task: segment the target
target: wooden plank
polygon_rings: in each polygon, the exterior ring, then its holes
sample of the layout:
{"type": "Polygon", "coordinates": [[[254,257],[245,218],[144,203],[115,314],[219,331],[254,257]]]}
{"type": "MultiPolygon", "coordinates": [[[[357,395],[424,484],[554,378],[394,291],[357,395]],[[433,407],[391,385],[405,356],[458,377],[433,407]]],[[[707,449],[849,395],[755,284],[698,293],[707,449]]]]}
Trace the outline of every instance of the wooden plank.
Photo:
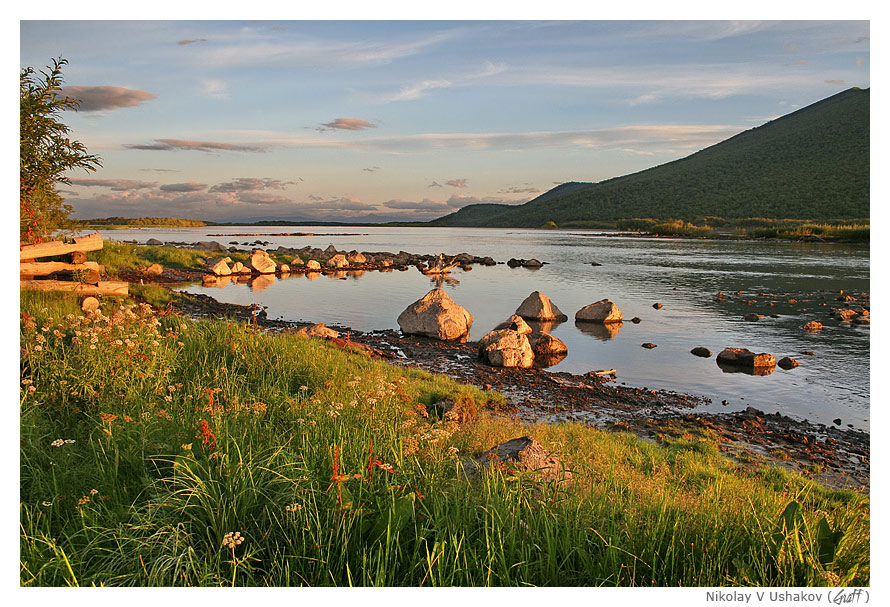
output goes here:
{"type": "Polygon", "coordinates": [[[94,285],[85,284],[67,281],[47,280],[21,280],[20,284],[21,290],[54,291],[72,291],[80,295],[97,295],[128,296],[128,283],[119,281],[101,281],[94,285]]]}
{"type": "Polygon", "coordinates": [[[20,274],[28,274],[36,276],[44,276],[54,272],[65,271],[87,271],[92,270],[100,273],[104,273],[104,266],[97,262],[89,261],[78,264],[61,262],[22,262],[20,265],[20,274]]]}
{"type": "Polygon", "coordinates": [[[27,260],[70,253],[76,251],[80,251],[85,252],[99,250],[103,248],[103,241],[101,235],[95,233],[86,236],[74,238],[74,243],[65,243],[61,241],[53,241],[32,245],[28,245],[20,246],[20,260],[27,260]]]}

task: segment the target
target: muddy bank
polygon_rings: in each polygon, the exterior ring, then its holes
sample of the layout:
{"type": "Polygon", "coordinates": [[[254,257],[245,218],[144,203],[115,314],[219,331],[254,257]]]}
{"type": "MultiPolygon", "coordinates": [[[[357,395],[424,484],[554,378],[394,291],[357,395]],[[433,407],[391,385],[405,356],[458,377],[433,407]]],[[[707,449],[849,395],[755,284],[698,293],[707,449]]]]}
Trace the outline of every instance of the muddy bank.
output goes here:
{"type": "MultiPolygon", "coordinates": [[[[335,345],[346,347],[357,344],[394,364],[413,367],[446,375],[460,382],[500,392],[508,403],[500,413],[529,421],[557,422],[574,421],[607,430],[631,432],[644,438],[659,441],[669,438],[697,437],[713,439],[722,451],[743,465],[773,464],[790,468],[830,486],[868,490],[870,474],[870,436],[862,431],[825,426],[751,408],[741,412],[718,414],[696,411],[697,406],[710,401],[701,396],[615,385],[610,376],[591,373],[579,375],[542,369],[494,368],[480,361],[476,342],[443,342],[416,336],[407,336],[392,330],[365,332],[334,326],[340,333],[340,340],[334,340],[335,345]]],[[[291,330],[311,324],[268,319],[260,307],[220,303],[210,296],[181,293],[174,308],[193,317],[229,317],[256,324],[274,332],[291,330]]]]}

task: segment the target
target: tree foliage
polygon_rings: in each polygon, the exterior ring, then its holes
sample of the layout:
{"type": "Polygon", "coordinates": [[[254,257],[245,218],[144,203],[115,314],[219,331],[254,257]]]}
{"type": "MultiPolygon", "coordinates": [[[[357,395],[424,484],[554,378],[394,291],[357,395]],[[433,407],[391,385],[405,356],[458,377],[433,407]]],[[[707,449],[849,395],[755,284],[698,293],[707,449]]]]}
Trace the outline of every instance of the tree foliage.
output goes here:
{"type": "Polygon", "coordinates": [[[65,173],[74,169],[94,171],[101,166],[100,158],[87,152],[85,145],[69,137],[70,128],[61,121],[59,114],[64,110],[77,109],[80,100],[60,95],[63,80],[62,68],[68,61],[60,57],[52,60],[53,65],[38,72],[29,67],[22,69],[20,76],[20,235],[22,242],[36,242],[58,230],[67,226],[72,209],[57,192],[56,183],[69,183],[65,173]]]}

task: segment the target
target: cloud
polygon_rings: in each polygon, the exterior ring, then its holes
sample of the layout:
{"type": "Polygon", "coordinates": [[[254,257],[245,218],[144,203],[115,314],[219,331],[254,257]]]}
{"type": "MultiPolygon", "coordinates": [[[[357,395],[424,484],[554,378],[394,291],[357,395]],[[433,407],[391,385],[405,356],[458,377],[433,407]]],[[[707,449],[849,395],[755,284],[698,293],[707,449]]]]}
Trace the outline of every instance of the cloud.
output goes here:
{"type": "Polygon", "coordinates": [[[517,186],[512,186],[499,191],[499,193],[515,194],[522,193],[539,193],[542,191],[538,188],[534,187],[526,187],[522,188],[517,186]]]}
{"type": "Polygon", "coordinates": [[[396,93],[386,99],[386,101],[404,101],[417,99],[425,95],[426,91],[438,88],[447,88],[452,86],[452,82],[448,80],[443,80],[425,80],[421,82],[404,86],[396,93]]]}
{"type": "Polygon", "coordinates": [[[441,184],[436,181],[434,181],[427,186],[429,188],[438,187],[436,188],[441,188],[443,187],[442,184],[441,184]]]}
{"type": "Polygon", "coordinates": [[[241,192],[237,194],[238,201],[250,204],[270,205],[275,204],[288,203],[292,202],[287,197],[263,192],[241,192]]]}
{"type": "Polygon", "coordinates": [[[508,69],[506,64],[495,64],[487,60],[481,69],[476,71],[452,76],[448,78],[432,79],[426,79],[419,82],[403,86],[398,92],[384,96],[377,100],[382,102],[405,101],[414,100],[425,96],[427,91],[440,88],[447,88],[469,84],[475,80],[496,75],[508,69]]]}
{"type": "Polygon", "coordinates": [[[120,191],[146,189],[157,187],[157,182],[147,182],[134,180],[118,179],[71,178],[69,178],[70,184],[85,187],[107,187],[114,191],[120,191]]]}
{"type": "Polygon", "coordinates": [[[161,185],[159,189],[164,192],[194,192],[201,191],[207,188],[207,184],[195,182],[190,182],[186,183],[168,184],[161,185]]]}
{"type": "Polygon", "coordinates": [[[76,110],[86,112],[93,112],[141,105],[145,101],[156,99],[155,95],[146,91],[130,89],[114,86],[81,86],[76,85],[63,87],[58,95],[79,99],[80,103],[76,110]]]}
{"type": "Polygon", "coordinates": [[[322,124],[323,127],[327,127],[327,129],[318,129],[321,130],[329,130],[333,129],[350,130],[356,131],[363,130],[370,128],[376,128],[376,125],[364,120],[355,118],[337,118],[331,122],[322,124]]]}
{"type": "Polygon", "coordinates": [[[199,38],[197,39],[186,39],[178,41],[177,44],[181,46],[201,42],[207,42],[207,39],[203,38],[199,38]]]}
{"type": "Polygon", "coordinates": [[[363,168],[362,171],[367,172],[375,172],[381,169],[381,167],[377,166],[373,166],[371,167],[363,168]]]}
{"type": "Polygon", "coordinates": [[[866,60],[862,57],[857,57],[856,62],[857,67],[861,67],[864,65],[865,61],[866,60]]]}
{"type": "Polygon", "coordinates": [[[799,50],[799,46],[795,43],[791,41],[785,42],[784,49],[787,51],[791,52],[795,52],[799,50]]]}
{"type": "Polygon", "coordinates": [[[371,211],[376,210],[376,205],[365,203],[351,194],[347,194],[340,198],[336,199],[317,201],[314,200],[310,208],[313,210],[335,211],[371,211]]]}
{"type": "Polygon", "coordinates": [[[434,200],[425,197],[422,201],[390,200],[381,204],[389,209],[408,210],[438,211],[442,213],[449,213],[451,210],[446,201],[434,200]]]}
{"type": "Polygon", "coordinates": [[[823,81],[827,84],[837,85],[841,85],[841,86],[845,85],[845,81],[844,80],[834,79],[828,79],[823,81]]]}
{"type": "Polygon", "coordinates": [[[203,94],[209,97],[219,99],[225,99],[229,97],[229,94],[227,88],[228,86],[226,82],[216,79],[206,79],[201,82],[203,94]]]}
{"type": "Polygon", "coordinates": [[[530,197],[515,199],[500,197],[478,197],[459,194],[454,194],[445,202],[449,207],[456,208],[461,208],[468,205],[475,204],[491,204],[489,203],[500,204],[515,205],[524,203],[529,201],[530,197]]]}
{"type": "Polygon", "coordinates": [[[467,187],[467,181],[466,177],[461,179],[454,179],[446,181],[446,185],[457,188],[462,188],[467,187]]]}
{"type": "Polygon", "coordinates": [[[203,151],[201,152],[227,151],[265,152],[269,148],[256,144],[239,144],[173,139],[155,139],[155,144],[124,144],[123,147],[129,149],[159,151],[190,150],[203,151]]]}
{"type": "Polygon", "coordinates": [[[269,178],[237,178],[233,181],[218,184],[209,189],[210,192],[218,192],[233,193],[269,189],[284,190],[286,186],[295,184],[295,182],[278,180],[269,178]]]}
{"type": "Polygon", "coordinates": [[[316,195],[310,194],[307,197],[309,201],[315,202],[319,202],[324,200],[323,197],[318,196],[316,195]]]}

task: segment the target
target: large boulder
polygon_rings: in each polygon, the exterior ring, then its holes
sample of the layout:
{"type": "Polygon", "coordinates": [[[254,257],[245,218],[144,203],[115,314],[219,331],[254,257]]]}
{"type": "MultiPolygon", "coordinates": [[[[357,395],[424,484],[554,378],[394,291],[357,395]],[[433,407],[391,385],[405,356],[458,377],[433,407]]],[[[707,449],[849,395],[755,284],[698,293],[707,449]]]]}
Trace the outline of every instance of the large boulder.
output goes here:
{"type": "Polygon", "coordinates": [[[751,368],[774,368],[776,364],[776,360],[773,355],[766,353],[756,354],[748,349],[744,348],[726,348],[716,356],[716,362],[721,365],[736,366],[751,368]]]}
{"type": "Polygon", "coordinates": [[[565,355],[569,352],[565,343],[559,339],[547,333],[539,333],[535,332],[530,334],[527,338],[536,357],[549,358],[565,355]]]}
{"type": "Polygon", "coordinates": [[[468,478],[473,478],[489,465],[494,464],[518,471],[533,474],[540,477],[544,480],[556,481],[561,484],[571,485],[572,472],[563,465],[558,455],[546,448],[529,436],[523,436],[502,443],[485,452],[478,457],[463,464],[463,472],[468,478]]]}
{"type": "Polygon", "coordinates": [[[498,367],[513,367],[528,368],[534,364],[535,357],[527,336],[511,329],[494,330],[480,340],[480,354],[490,365],[498,367]]]}
{"type": "Polygon", "coordinates": [[[340,253],[337,253],[327,260],[326,265],[333,268],[343,268],[349,266],[346,256],[340,253]]]}
{"type": "Polygon", "coordinates": [[[164,242],[154,238],[150,238],[144,243],[148,246],[164,246],[164,242]]]}
{"type": "Polygon", "coordinates": [[[464,340],[469,333],[474,318],[465,309],[454,302],[442,288],[432,290],[421,299],[408,306],[399,316],[397,321],[402,331],[407,334],[418,334],[446,341],[464,340]]]}
{"type": "Polygon", "coordinates": [[[305,265],[303,260],[299,257],[294,257],[290,265],[293,267],[297,267],[305,265]]]}
{"type": "Polygon", "coordinates": [[[365,255],[357,251],[351,251],[346,258],[350,266],[351,265],[357,265],[366,263],[368,261],[365,255]]]}
{"type": "Polygon", "coordinates": [[[261,249],[255,249],[252,253],[248,261],[247,265],[254,273],[265,274],[274,274],[276,270],[276,264],[271,258],[267,252],[261,249]]]}
{"type": "Polygon", "coordinates": [[[308,270],[313,271],[317,271],[321,269],[321,266],[319,262],[313,259],[311,259],[306,262],[305,266],[308,270]]]}
{"type": "Polygon", "coordinates": [[[623,318],[623,314],[617,305],[608,299],[604,299],[584,307],[577,311],[575,317],[576,321],[604,323],[622,322],[623,318]]]}
{"type": "Polygon", "coordinates": [[[567,316],[560,311],[551,301],[547,296],[536,290],[528,296],[520,305],[516,311],[516,315],[528,320],[555,321],[563,322],[567,320],[567,316]]]}
{"type": "Polygon", "coordinates": [[[230,257],[225,257],[223,258],[213,259],[208,262],[210,272],[216,276],[227,276],[232,274],[232,271],[228,264],[232,261],[230,257]]]}

